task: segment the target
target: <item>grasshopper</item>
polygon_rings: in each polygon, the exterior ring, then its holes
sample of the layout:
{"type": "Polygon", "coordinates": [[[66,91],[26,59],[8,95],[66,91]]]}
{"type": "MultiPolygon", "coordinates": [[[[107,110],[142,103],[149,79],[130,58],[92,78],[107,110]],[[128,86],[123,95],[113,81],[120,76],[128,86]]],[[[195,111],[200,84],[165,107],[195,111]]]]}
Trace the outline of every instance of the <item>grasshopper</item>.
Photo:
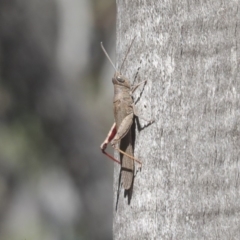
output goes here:
{"type": "MultiPolygon", "coordinates": [[[[107,156],[112,160],[120,164],[121,164],[121,179],[123,188],[127,190],[131,188],[133,180],[134,172],[134,161],[135,161],[142,165],[141,161],[140,161],[134,157],[133,148],[133,142],[131,128],[135,116],[139,117],[136,112],[133,97],[132,95],[134,92],[141,84],[146,83],[146,81],[141,82],[133,87],[127,78],[121,74],[121,70],[135,38],[134,38],[128,50],[122,63],[119,72],[116,68],[106,51],[101,41],[101,46],[103,51],[115,70],[115,73],[112,80],[114,87],[114,100],[113,98],[114,115],[115,121],[106,138],[100,147],[103,153],[107,156]],[[120,153],[120,161],[119,161],[105,151],[109,142],[111,146],[120,153]]],[[[148,121],[152,123],[154,121],[148,121]]],[[[147,121],[149,120],[142,118],[147,121]]]]}

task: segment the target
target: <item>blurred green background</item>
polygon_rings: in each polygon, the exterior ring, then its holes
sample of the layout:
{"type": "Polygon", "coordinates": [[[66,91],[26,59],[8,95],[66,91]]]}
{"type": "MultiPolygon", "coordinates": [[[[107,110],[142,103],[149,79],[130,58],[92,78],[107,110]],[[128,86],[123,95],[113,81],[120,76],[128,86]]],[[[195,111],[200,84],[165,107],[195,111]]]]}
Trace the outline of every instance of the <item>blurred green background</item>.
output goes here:
{"type": "Polygon", "coordinates": [[[108,52],[114,58],[116,8],[114,0],[0,0],[0,156],[0,240],[41,240],[112,239],[112,230],[113,192],[112,188],[113,168],[113,163],[102,156],[99,146],[113,123],[112,101],[113,89],[111,81],[113,70],[103,54],[99,44],[102,40],[108,52]]]}

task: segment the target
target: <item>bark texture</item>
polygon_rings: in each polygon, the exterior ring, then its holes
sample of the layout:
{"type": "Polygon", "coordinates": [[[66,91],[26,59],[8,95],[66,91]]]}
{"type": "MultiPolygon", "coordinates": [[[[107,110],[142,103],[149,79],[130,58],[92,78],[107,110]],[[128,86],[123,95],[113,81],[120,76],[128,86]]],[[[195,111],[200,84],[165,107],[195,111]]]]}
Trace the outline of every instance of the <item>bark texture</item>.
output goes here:
{"type": "MultiPolygon", "coordinates": [[[[188,1],[169,0],[165,1],[136,0],[132,1],[117,0],[117,62],[119,67],[132,40],[136,35],[136,39],[121,72],[132,82],[139,66],[139,72],[136,82],[148,80],[141,95],[141,88],[136,91],[134,99],[140,98],[137,104],[138,113],[146,118],[155,118],[155,123],[141,130],[136,127],[135,134],[135,156],[143,162],[142,170],[136,174],[131,201],[124,197],[123,189],[118,190],[119,166],[115,166],[114,197],[115,205],[113,231],[114,239],[240,239],[240,163],[239,159],[240,147],[240,84],[239,66],[240,54],[239,48],[240,40],[240,22],[239,1],[226,0],[188,1]]],[[[147,123],[139,119],[141,127],[147,123]]]]}

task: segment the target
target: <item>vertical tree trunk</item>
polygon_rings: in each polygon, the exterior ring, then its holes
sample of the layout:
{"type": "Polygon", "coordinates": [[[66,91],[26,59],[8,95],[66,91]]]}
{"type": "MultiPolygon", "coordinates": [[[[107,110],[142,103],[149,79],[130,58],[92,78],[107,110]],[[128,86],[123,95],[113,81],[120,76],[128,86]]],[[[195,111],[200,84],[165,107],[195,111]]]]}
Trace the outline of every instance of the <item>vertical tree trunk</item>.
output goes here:
{"type": "MultiPolygon", "coordinates": [[[[240,82],[238,69],[240,56],[239,48],[240,38],[240,22],[239,1],[226,0],[218,1],[214,0],[200,1],[158,1],[142,0],[124,1],[117,1],[117,62],[119,67],[132,40],[136,35],[136,39],[121,72],[132,81],[139,67],[141,67],[136,82],[148,80],[141,95],[140,88],[135,94],[135,99],[140,98],[137,104],[137,109],[142,117],[155,119],[155,123],[139,131],[136,126],[135,151],[135,156],[143,162],[142,170],[136,174],[131,201],[124,197],[123,188],[118,193],[119,166],[115,167],[114,195],[115,199],[114,222],[114,239],[240,239],[240,191],[239,185],[240,121],[240,82]]],[[[146,122],[140,120],[142,128],[146,122]]]]}

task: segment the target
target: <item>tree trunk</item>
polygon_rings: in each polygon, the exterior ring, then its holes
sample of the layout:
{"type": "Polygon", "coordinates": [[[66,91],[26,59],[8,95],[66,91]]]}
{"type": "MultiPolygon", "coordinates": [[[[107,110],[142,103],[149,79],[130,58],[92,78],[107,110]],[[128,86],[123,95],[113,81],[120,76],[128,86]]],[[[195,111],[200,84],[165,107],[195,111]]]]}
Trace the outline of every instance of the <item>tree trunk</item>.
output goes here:
{"type": "Polygon", "coordinates": [[[240,3],[236,1],[226,0],[218,1],[214,0],[200,1],[149,1],[132,0],[134,1],[117,1],[117,64],[119,68],[132,39],[136,36],[135,40],[121,72],[132,82],[139,66],[140,68],[136,82],[148,80],[144,88],[139,88],[134,95],[136,99],[140,98],[136,106],[141,116],[150,119],[155,119],[155,123],[144,128],[146,122],[140,119],[141,130],[135,127],[135,156],[143,162],[142,170],[137,172],[134,181],[133,190],[131,198],[124,197],[124,191],[118,183],[119,179],[119,166],[115,165],[114,180],[114,218],[113,231],[114,239],[240,239],[240,193],[239,189],[240,116],[240,82],[238,69],[240,56],[239,48],[240,40],[240,14],[238,10],[240,3]]]}

